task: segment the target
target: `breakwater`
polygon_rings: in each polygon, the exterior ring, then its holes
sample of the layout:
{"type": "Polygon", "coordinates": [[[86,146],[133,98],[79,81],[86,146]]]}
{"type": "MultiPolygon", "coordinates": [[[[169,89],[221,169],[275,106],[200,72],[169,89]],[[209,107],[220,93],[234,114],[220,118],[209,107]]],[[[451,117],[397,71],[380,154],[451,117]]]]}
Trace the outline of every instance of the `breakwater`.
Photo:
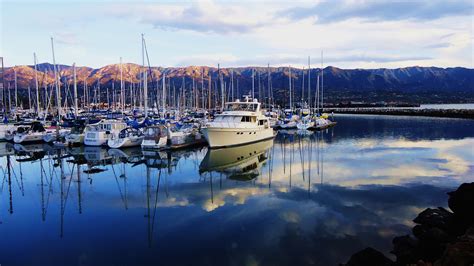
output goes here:
{"type": "Polygon", "coordinates": [[[343,114],[361,114],[384,115],[414,116],[440,117],[457,118],[474,119],[474,110],[470,109],[424,109],[402,108],[325,108],[324,112],[328,113],[343,114]]]}

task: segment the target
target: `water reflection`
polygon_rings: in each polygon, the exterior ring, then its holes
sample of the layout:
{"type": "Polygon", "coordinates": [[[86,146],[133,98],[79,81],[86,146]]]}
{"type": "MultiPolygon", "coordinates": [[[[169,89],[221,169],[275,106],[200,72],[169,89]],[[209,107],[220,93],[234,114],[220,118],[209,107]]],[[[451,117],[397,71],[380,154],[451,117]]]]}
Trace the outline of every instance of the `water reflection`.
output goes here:
{"type": "Polygon", "coordinates": [[[446,191],[473,177],[473,133],[452,133],[473,125],[471,121],[443,122],[450,125],[445,139],[440,139],[438,130],[430,135],[431,126],[420,135],[407,129],[393,128],[391,119],[353,118],[338,118],[338,127],[310,134],[294,131],[281,132],[274,140],[233,148],[215,150],[201,149],[174,151],[144,152],[135,148],[119,150],[88,147],[57,149],[49,145],[15,145],[0,142],[0,154],[2,183],[0,190],[0,232],[4,241],[0,242],[1,258],[11,265],[38,264],[148,264],[158,262],[168,265],[172,264],[217,265],[257,263],[261,265],[331,265],[346,261],[349,256],[360,248],[370,245],[388,253],[392,236],[409,233],[413,217],[423,208],[446,205],[446,191]]]}
{"type": "Polygon", "coordinates": [[[215,149],[209,149],[206,154],[200,165],[200,173],[202,174],[206,172],[216,172],[224,174],[229,179],[240,181],[250,181],[256,178],[260,175],[260,170],[269,157],[269,151],[273,145],[273,139],[251,144],[229,148],[215,149]]]}

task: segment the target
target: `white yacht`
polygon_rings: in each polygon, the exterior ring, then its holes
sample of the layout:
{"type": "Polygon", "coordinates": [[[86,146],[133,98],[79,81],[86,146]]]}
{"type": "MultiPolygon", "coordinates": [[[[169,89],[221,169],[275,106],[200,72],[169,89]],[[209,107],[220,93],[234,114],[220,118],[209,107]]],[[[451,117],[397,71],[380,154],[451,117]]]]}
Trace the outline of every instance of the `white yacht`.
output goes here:
{"type": "Polygon", "coordinates": [[[141,144],[142,149],[160,149],[166,147],[168,138],[167,135],[167,131],[166,127],[162,125],[157,125],[159,126],[151,126],[146,128],[144,132],[145,137],[144,138],[141,144]]]}
{"type": "Polygon", "coordinates": [[[226,107],[222,114],[217,115],[213,121],[206,124],[202,131],[211,148],[226,147],[250,143],[273,138],[274,136],[273,130],[270,125],[268,117],[264,116],[261,110],[261,104],[255,99],[251,102],[248,96],[246,96],[245,101],[241,102],[238,100],[234,102],[230,102],[226,103],[226,107]]]}
{"type": "Polygon", "coordinates": [[[107,143],[108,147],[115,149],[129,147],[141,146],[144,136],[142,132],[140,130],[128,127],[128,128],[123,129],[117,134],[112,134],[110,138],[108,139],[107,143]]]}
{"type": "Polygon", "coordinates": [[[117,134],[123,129],[127,128],[126,123],[114,120],[104,120],[95,124],[91,124],[87,126],[84,132],[85,137],[84,138],[84,144],[88,146],[99,146],[106,145],[108,140],[110,139],[113,134],[117,134]]]}

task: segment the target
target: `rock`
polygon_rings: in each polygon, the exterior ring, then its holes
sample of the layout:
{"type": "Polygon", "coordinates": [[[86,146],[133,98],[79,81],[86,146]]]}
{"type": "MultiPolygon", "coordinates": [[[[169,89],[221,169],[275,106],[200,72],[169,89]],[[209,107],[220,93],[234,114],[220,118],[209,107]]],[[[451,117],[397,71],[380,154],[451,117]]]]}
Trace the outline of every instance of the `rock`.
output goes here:
{"type": "Polygon", "coordinates": [[[372,248],[368,247],[352,255],[348,262],[344,265],[349,266],[387,266],[392,265],[395,263],[393,261],[388,258],[380,252],[372,248]]]}
{"type": "Polygon", "coordinates": [[[456,238],[450,235],[445,231],[437,227],[432,227],[424,225],[416,225],[413,229],[412,231],[414,236],[421,241],[425,241],[439,243],[446,243],[455,239],[456,238]]]}
{"type": "Polygon", "coordinates": [[[448,244],[441,258],[435,262],[434,266],[455,265],[470,265],[468,266],[474,265],[474,227],[469,228],[465,234],[458,238],[454,243],[448,244]]]}
{"type": "Polygon", "coordinates": [[[434,209],[428,208],[426,209],[417,216],[413,221],[418,224],[425,225],[431,227],[435,227],[439,228],[443,230],[447,230],[449,229],[452,222],[453,217],[453,213],[452,213],[445,209],[441,207],[436,208],[438,209],[434,209]]]}
{"type": "Polygon", "coordinates": [[[448,193],[449,197],[448,203],[449,207],[454,213],[458,217],[472,223],[474,222],[474,182],[472,183],[465,183],[460,186],[456,191],[450,192],[448,193]]]}
{"type": "Polygon", "coordinates": [[[418,252],[418,241],[407,235],[404,236],[399,236],[394,238],[392,242],[393,244],[393,250],[390,252],[397,257],[396,263],[400,265],[404,265],[416,262],[422,257],[418,252]]]}

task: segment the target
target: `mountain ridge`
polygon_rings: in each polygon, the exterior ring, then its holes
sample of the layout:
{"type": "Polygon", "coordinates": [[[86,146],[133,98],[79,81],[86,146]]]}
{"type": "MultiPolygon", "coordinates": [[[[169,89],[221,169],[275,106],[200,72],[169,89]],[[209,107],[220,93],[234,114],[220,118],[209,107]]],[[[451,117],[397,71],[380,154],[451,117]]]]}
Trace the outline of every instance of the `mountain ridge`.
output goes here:
{"type": "MultiPolygon", "coordinates": [[[[459,94],[464,95],[469,98],[474,98],[474,69],[459,67],[442,68],[438,67],[422,67],[418,66],[398,68],[352,69],[343,69],[328,65],[324,70],[324,87],[329,96],[336,97],[338,101],[355,99],[358,97],[350,97],[351,94],[357,95],[366,93],[385,94],[392,92],[400,94],[427,94],[440,93],[444,95],[456,95],[462,98],[459,94]]],[[[195,87],[201,88],[202,77],[204,77],[204,87],[208,89],[210,76],[212,89],[221,88],[218,84],[219,70],[227,87],[231,85],[230,77],[233,71],[235,91],[241,94],[250,90],[252,85],[252,72],[255,71],[255,91],[261,91],[261,98],[268,97],[268,70],[270,70],[271,86],[275,99],[285,101],[289,94],[289,88],[288,67],[239,67],[221,68],[205,66],[167,67],[152,66],[144,68],[137,64],[131,63],[122,63],[123,80],[126,88],[140,82],[140,73],[146,68],[148,72],[148,82],[151,90],[161,86],[159,83],[164,73],[168,82],[175,87],[181,87],[184,81],[185,90],[190,90],[194,79],[195,87]]],[[[50,86],[54,83],[53,65],[46,62],[37,65],[37,73],[32,65],[24,65],[5,68],[4,76],[7,87],[14,88],[14,74],[17,73],[18,89],[35,88],[35,74],[38,74],[39,87],[50,86]]],[[[78,87],[82,88],[85,84],[92,86],[111,87],[113,82],[115,87],[120,86],[120,64],[111,64],[98,68],[93,68],[85,66],[76,66],[78,87]]],[[[295,97],[299,99],[302,93],[307,94],[308,73],[307,69],[295,68],[291,68],[293,92],[295,97]]],[[[72,66],[66,65],[57,65],[61,84],[64,87],[72,84],[73,80],[72,66]]],[[[321,72],[321,68],[311,68],[311,87],[314,92],[317,81],[317,77],[321,72]]]]}

